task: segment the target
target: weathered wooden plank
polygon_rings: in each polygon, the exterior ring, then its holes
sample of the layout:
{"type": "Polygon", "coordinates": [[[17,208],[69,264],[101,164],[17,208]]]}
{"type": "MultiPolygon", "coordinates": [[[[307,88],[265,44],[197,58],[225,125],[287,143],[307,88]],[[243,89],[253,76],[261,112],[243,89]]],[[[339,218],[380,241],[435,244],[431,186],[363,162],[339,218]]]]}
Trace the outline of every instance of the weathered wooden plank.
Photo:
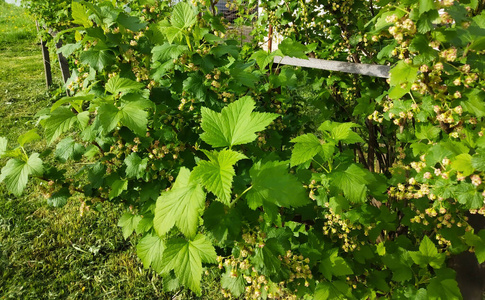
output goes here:
{"type": "MultiPolygon", "coordinates": [[[[40,41],[42,51],[43,63],[45,76],[46,84],[47,89],[49,89],[53,82],[52,81],[51,63],[50,60],[49,51],[46,42],[44,42],[41,36],[40,41]]],[[[36,23],[37,31],[39,31],[39,25],[37,20],[36,23]]]]}
{"type": "Polygon", "coordinates": [[[315,58],[303,59],[285,56],[286,57],[280,57],[278,56],[274,58],[274,63],[296,66],[311,68],[315,68],[324,70],[335,71],[364,75],[369,76],[385,78],[389,78],[389,73],[390,67],[384,65],[362,64],[328,60],[316,59],[315,58]]]}

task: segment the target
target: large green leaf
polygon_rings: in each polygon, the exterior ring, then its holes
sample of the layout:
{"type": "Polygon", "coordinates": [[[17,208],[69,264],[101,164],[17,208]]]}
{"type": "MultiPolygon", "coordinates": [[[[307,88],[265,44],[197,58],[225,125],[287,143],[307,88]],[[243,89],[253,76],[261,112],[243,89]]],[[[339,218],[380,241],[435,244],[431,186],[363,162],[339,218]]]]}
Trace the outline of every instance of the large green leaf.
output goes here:
{"type": "Polygon", "coordinates": [[[110,92],[112,94],[116,95],[120,93],[135,92],[139,91],[140,89],[144,88],[145,85],[143,84],[127,78],[123,78],[118,75],[115,76],[109,79],[105,86],[106,91],[110,92]]]}
{"type": "Polygon", "coordinates": [[[203,211],[205,202],[205,193],[201,185],[196,181],[191,178],[189,169],[182,168],[171,190],[167,192],[163,192],[157,200],[155,211],[154,227],[159,235],[165,235],[175,224],[183,234],[188,237],[195,237],[199,223],[199,218],[203,211]]]}
{"type": "Polygon", "coordinates": [[[126,239],[134,232],[142,218],[138,215],[134,214],[130,212],[125,212],[121,217],[118,222],[118,226],[123,228],[122,229],[124,239],[126,239]]]}
{"type": "Polygon", "coordinates": [[[324,275],[327,280],[332,280],[332,276],[344,276],[353,274],[353,271],[347,262],[342,257],[338,256],[338,248],[335,248],[327,252],[327,257],[322,260],[319,266],[319,271],[324,275]]]}
{"type": "Polygon", "coordinates": [[[239,160],[247,158],[246,156],[238,152],[226,149],[219,152],[215,151],[210,152],[208,151],[203,151],[209,159],[209,161],[202,160],[198,162],[198,166],[194,168],[192,175],[195,180],[200,180],[203,186],[208,190],[216,195],[220,201],[226,204],[229,204],[231,200],[231,191],[233,179],[235,172],[233,167],[239,160]]]}
{"type": "Polygon", "coordinates": [[[291,166],[295,166],[303,163],[311,159],[320,152],[323,151],[322,142],[313,134],[309,133],[304,135],[299,136],[291,140],[292,143],[295,143],[290,160],[291,166]]]}
{"type": "Polygon", "coordinates": [[[342,281],[334,281],[330,282],[322,282],[318,284],[315,291],[314,300],[318,300],[347,299],[356,299],[352,295],[351,288],[346,282],[342,281]]]}
{"type": "Polygon", "coordinates": [[[77,115],[72,112],[68,107],[60,107],[52,112],[49,118],[45,120],[44,124],[46,137],[49,144],[55,140],[63,133],[71,129],[73,125],[77,124],[81,129],[85,126],[86,118],[86,113],[77,115]]]}
{"type": "Polygon", "coordinates": [[[127,190],[128,186],[128,182],[127,180],[117,179],[119,180],[115,180],[111,186],[111,189],[109,193],[109,199],[112,200],[112,199],[117,197],[120,196],[123,191],[127,190]]]}
{"type": "Polygon", "coordinates": [[[305,54],[308,50],[306,46],[300,43],[289,38],[287,38],[281,42],[278,46],[278,48],[282,53],[282,54],[286,56],[299,58],[303,59],[307,59],[309,58],[305,54]]]}
{"type": "Polygon", "coordinates": [[[120,123],[124,125],[140,136],[145,136],[148,122],[148,113],[146,109],[152,106],[151,102],[140,95],[131,94],[123,98],[122,104],[120,108],[118,108],[114,105],[110,103],[106,103],[100,106],[98,110],[98,116],[101,126],[106,133],[111,132],[120,123]],[[125,101],[129,99],[131,101],[125,101]]]}
{"type": "Polygon", "coordinates": [[[41,138],[37,132],[37,128],[36,130],[35,128],[19,136],[17,140],[20,146],[22,147],[27,143],[37,140],[38,140],[41,138]]]}
{"type": "Polygon", "coordinates": [[[186,2],[180,2],[174,6],[171,17],[171,21],[173,26],[181,29],[190,27],[190,26],[194,25],[197,19],[197,15],[194,6],[186,2]]]}
{"type": "Polygon", "coordinates": [[[117,18],[117,22],[124,27],[134,32],[137,32],[143,29],[147,26],[147,22],[142,22],[138,17],[127,15],[129,14],[124,13],[120,13],[117,18]]]}
{"type": "Polygon", "coordinates": [[[466,206],[467,209],[478,209],[483,206],[483,197],[476,187],[470,183],[465,182],[461,182],[457,187],[455,193],[456,198],[458,202],[466,206]]]}
{"type": "Polygon", "coordinates": [[[144,268],[147,268],[151,265],[153,269],[157,272],[162,272],[162,261],[163,253],[165,249],[165,244],[163,239],[154,234],[148,234],[139,241],[136,247],[138,256],[142,261],[144,268]]]}
{"type": "Polygon", "coordinates": [[[298,207],[303,206],[309,203],[309,198],[303,186],[296,177],[288,173],[288,162],[284,161],[283,162],[275,161],[262,164],[261,162],[255,163],[250,170],[250,174],[252,181],[252,187],[247,194],[247,198],[249,206],[254,209],[262,205],[275,205],[283,207],[298,207]]]}
{"type": "Polygon", "coordinates": [[[282,262],[277,258],[284,255],[285,251],[283,247],[276,238],[271,238],[265,241],[265,245],[262,247],[257,247],[255,250],[255,254],[252,258],[252,262],[255,267],[264,275],[278,278],[278,280],[283,280],[286,275],[288,275],[282,267],[282,262]]]}
{"type": "Polygon", "coordinates": [[[425,235],[419,246],[419,251],[410,251],[409,253],[414,262],[422,267],[429,265],[434,268],[438,269],[442,267],[445,260],[445,256],[443,253],[439,253],[436,247],[432,241],[425,235]]]}
{"type": "Polygon", "coordinates": [[[221,114],[204,107],[202,109],[202,128],[205,132],[201,134],[200,138],[213,147],[230,147],[236,145],[245,144],[254,141],[257,137],[256,132],[264,130],[278,115],[271,113],[265,113],[253,112],[255,105],[254,101],[250,96],[245,96],[222,109],[221,114]]]}
{"type": "Polygon", "coordinates": [[[363,202],[365,201],[367,193],[367,189],[366,184],[369,184],[369,182],[366,178],[367,174],[364,170],[355,164],[351,164],[345,171],[337,171],[333,172],[328,176],[332,179],[332,184],[344,192],[345,197],[354,203],[363,202]]]}
{"type": "Polygon", "coordinates": [[[466,153],[462,153],[454,158],[452,161],[451,166],[454,170],[462,172],[464,176],[468,176],[474,172],[474,169],[472,163],[472,156],[466,153]]]}
{"type": "Polygon", "coordinates": [[[173,270],[181,283],[189,288],[199,296],[201,292],[200,285],[202,270],[202,263],[216,263],[216,253],[214,248],[208,239],[199,233],[193,240],[189,241],[179,238],[173,238],[168,241],[163,254],[162,263],[162,273],[166,274],[173,270]]]}
{"type": "Polygon", "coordinates": [[[142,178],[145,173],[147,167],[148,159],[148,158],[141,159],[136,153],[132,153],[126,157],[124,161],[124,162],[126,166],[125,172],[127,177],[132,178],[138,178],[138,179],[142,178]]]}
{"type": "Polygon", "coordinates": [[[114,62],[114,56],[112,50],[102,49],[98,49],[92,48],[88,50],[81,53],[80,58],[82,63],[88,65],[94,69],[100,72],[104,70],[106,66],[111,66],[114,62]]]}
{"type": "Polygon", "coordinates": [[[28,176],[31,175],[40,176],[43,172],[43,162],[39,157],[39,153],[33,153],[26,161],[14,158],[10,159],[4,167],[2,168],[0,176],[0,182],[5,182],[6,185],[9,192],[13,193],[14,195],[18,196],[22,193],[26,186],[28,181],[28,176]]]}
{"type": "Polygon", "coordinates": [[[73,23],[82,25],[83,27],[87,27],[87,28],[92,26],[92,22],[89,18],[89,16],[88,9],[80,3],[78,2],[73,1],[71,5],[71,8],[73,23]]]}
{"type": "Polygon", "coordinates": [[[180,45],[167,43],[162,44],[164,45],[159,45],[154,47],[152,50],[152,61],[159,61],[164,62],[166,61],[175,59],[179,57],[182,53],[188,49],[188,47],[184,45],[180,45]]]}
{"type": "Polygon", "coordinates": [[[481,230],[478,234],[474,234],[468,231],[467,232],[466,231],[464,236],[466,244],[472,247],[474,247],[474,252],[477,258],[478,262],[478,263],[482,264],[485,260],[485,230],[481,230]]]}
{"type": "Polygon", "coordinates": [[[65,162],[70,159],[72,159],[77,160],[81,158],[83,153],[85,152],[85,148],[80,144],[75,142],[74,138],[68,137],[59,142],[56,147],[55,155],[61,162],[65,162]]]}

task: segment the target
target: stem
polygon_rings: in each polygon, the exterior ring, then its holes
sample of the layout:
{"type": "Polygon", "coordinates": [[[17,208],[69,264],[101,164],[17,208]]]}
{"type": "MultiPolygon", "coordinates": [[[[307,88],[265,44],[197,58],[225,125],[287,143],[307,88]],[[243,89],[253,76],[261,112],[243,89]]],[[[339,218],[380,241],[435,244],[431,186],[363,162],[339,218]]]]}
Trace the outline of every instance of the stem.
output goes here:
{"type": "Polygon", "coordinates": [[[311,160],[316,163],[318,165],[328,173],[330,173],[324,166],[314,159],[311,160]]]}
{"type": "Polygon", "coordinates": [[[252,185],[245,190],[237,197],[236,198],[235,200],[231,202],[229,206],[230,208],[233,207],[236,202],[245,194],[250,190],[252,189],[253,185],[252,185]]]}

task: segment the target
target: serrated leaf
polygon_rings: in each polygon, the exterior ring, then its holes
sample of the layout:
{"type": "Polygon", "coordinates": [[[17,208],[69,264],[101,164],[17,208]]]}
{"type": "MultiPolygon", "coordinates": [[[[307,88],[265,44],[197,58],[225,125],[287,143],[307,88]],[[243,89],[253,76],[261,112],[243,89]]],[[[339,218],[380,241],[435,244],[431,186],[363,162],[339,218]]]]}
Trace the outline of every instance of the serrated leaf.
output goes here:
{"type": "Polygon", "coordinates": [[[288,163],[284,161],[283,162],[275,161],[262,164],[261,162],[254,164],[249,173],[252,180],[252,187],[246,195],[249,205],[253,210],[262,205],[276,205],[282,207],[298,207],[303,206],[309,203],[309,198],[303,186],[296,177],[288,173],[288,163]]]}
{"type": "Polygon", "coordinates": [[[422,267],[429,265],[435,269],[438,269],[444,266],[443,265],[445,260],[445,256],[443,253],[439,253],[436,247],[432,241],[425,235],[420,244],[419,251],[410,251],[409,253],[414,262],[422,267]]]}
{"type": "Polygon", "coordinates": [[[127,177],[132,178],[138,178],[138,179],[142,178],[144,174],[147,167],[148,159],[148,158],[141,159],[137,154],[133,152],[125,158],[124,163],[126,166],[125,172],[127,177]]]}
{"type": "Polygon", "coordinates": [[[431,124],[422,125],[424,124],[422,124],[417,126],[415,134],[418,139],[427,139],[432,141],[433,140],[438,136],[441,131],[440,128],[436,127],[431,124]]]}
{"type": "Polygon", "coordinates": [[[227,209],[222,203],[218,202],[212,202],[210,206],[206,210],[203,217],[204,221],[204,226],[219,243],[222,243],[227,240],[231,241],[235,239],[239,236],[241,229],[241,217],[237,209],[227,209]]]}
{"type": "Polygon", "coordinates": [[[464,101],[460,101],[464,111],[474,115],[479,118],[485,116],[485,105],[483,101],[483,100],[485,96],[485,92],[482,91],[477,89],[474,89],[467,93],[464,101]]]}
{"type": "Polygon", "coordinates": [[[46,201],[49,206],[56,207],[62,207],[66,205],[68,200],[71,195],[68,188],[64,187],[65,188],[62,188],[58,191],[52,194],[50,198],[46,201]]]}
{"type": "Polygon", "coordinates": [[[143,84],[127,78],[123,78],[118,75],[115,76],[109,79],[105,86],[106,91],[114,95],[118,95],[119,93],[136,92],[145,87],[145,85],[143,84]]]}
{"type": "Polygon", "coordinates": [[[401,59],[390,71],[390,85],[393,87],[398,86],[396,87],[400,87],[401,84],[406,83],[412,83],[416,80],[417,76],[418,68],[414,67],[402,60],[401,59]]]}
{"type": "Polygon", "coordinates": [[[431,279],[427,287],[428,297],[427,299],[432,300],[440,300],[444,299],[451,300],[461,300],[462,296],[457,282],[453,279],[444,279],[437,277],[431,279]]]}
{"type": "MultiPolygon", "coordinates": [[[[472,167],[479,171],[485,172],[485,154],[481,153],[476,153],[478,154],[473,155],[472,160],[471,158],[472,167]]],[[[1,149],[0,151],[0,157],[1,155],[1,149]]]]}
{"type": "Polygon", "coordinates": [[[49,118],[45,120],[45,125],[44,123],[46,137],[49,144],[55,140],[63,133],[71,129],[73,125],[77,124],[80,126],[82,125],[79,120],[77,116],[67,107],[60,107],[52,112],[49,118]]]}
{"type": "Polygon", "coordinates": [[[474,252],[477,258],[479,264],[482,264],[485,260],[485,230],[482,230],[476,235],[470,232],[469,231],[465,232],[464,238],[467,245],[474,247],[474,252]]]}
{"type": "Polygon", "coordinates": [[[278,280],[283,280],[286,274],[281,262],[278,257],[284,255],[285,251],[283,247],[276,238],[271,238],[265,241],[265,245],[262,247],[257,247],[254,255],[251,260],[254,266],[263,274],[267,276],[278,276],[278,280]]]}
{"type": "Polygon", "coordinates": [[[470,183],[462,182],[457,186],[455,193],[456,199],[468,209],[478,209],[483,206],[483,196],[478,191],[475,186],[470,183]]]}
{"type": "Polygon", "coordinates": [[[172,270],[174,270],[175,274],[181,283],[189,288],[199,296],[201,292],[200,287],[200,283],[202,271],[202,263],[215,263],[217,255],[213,246],[203,235],[199,234],[193,240],[189,241],[179,238],[171,238],[166,244],[166,248],[163,255],[162,264],[162,273],[168,273],[172,270]]]}
{"type": "Polygon", "coordinates": [[[340,141],[351,144],[354,143],[360,143],[365,141],[356,133],[351,129],[358,126],[358,125],[354,123],[348,122],[346,123],[342,123],[336,126],[331,129],[331,135],[335,142],[339,142],[340,141]]]}
{"type": "Polygon", "coordinates": [[[0,182],[5,182],[8,190],[10,192],[19,197],[27,185],[29,175],[33,175],[38,176],[42,175],[43,171],[43,162],[39,157],[39,153],[33,153],[26,161],[15,158],[10,159],[4,167],[2,168],[0,176],[0,182]]]}
{"type": "Polygon", "coordinates": [[[152,105],[150,101],[138,95],[131,94],[131,96],[123,98],[124,99],[128,98],[135,101],[123,101],[122,106],[118,108],[112,104],[108,103],[101,105],[98,109],[98,116],[101,126],[106,133],[108,133],[115,129],[120,122],[138,135],[145,136],[148,122],[148,112],[145,110],[152,105]]]}
{"type": "Polygon", "coordinates": [[[127,239],[135,230],[138,225],[138,224],[142,218],[138,215],[136,215],[130,212],[125,212],[121,217],[118,222],[117,225],[122,228],[123,235],[124,239],[127,239]]]}
{"type": "Polygon", "coordinates": [[[273,61],[276,56],[283,56],[283,54],[279,50],[269,53],[268,52],[263,50],[259,50],[251,55],[250,60],[255,60],[261,70],[264,70],[269,64],[273,63],[273,61]]]}
{"type": "Polygon", "coordinates": [[[117,127],[117,126],[121,119],[121,115],[119,109],[111,103],[107,103],[102,105],[98,108],[98,114],[97,114],[101,127],[105,133],[109,133],[110,132],[117,127]]]}
{"type": "Polygon", "coordinates": [[[171,17],[171,22],[173,26],[180,29],[187,28],[191,26],[195,23],[197,19],[197,15],[194,6],[186,2],[179,2],[174,6],[171,17]]]}
{"type": "Polygon", "coordinates": [[[331,282],[320,282],[317,286],[315,291],[314,300],[322,300],[343,299],[353,299],[350,286],[346,282],[342,281],[333,281],[331,282]]]}
{"type": "Polygon", "coordinates": [[[231,147],[235,145],[245,144],[254,141],[257,137],[256,132],[264,130],[278,115],[277,114],[253,112],[255,105],[254,101],[250,96],[245,96],[223,108],[220,114],[204,107],[202,109],[202,128],[205,132],[199,137],[213,147],[231,147]]]}
{"type": "Polygon", "coordinates": [[[134,32],[137,32],[145,28],[147,28],[146,27],[148,23],[146,22],[142,22],[138,17],[127,15],[129,14],[124,13],[120,13],[117,18],[117,22],[124,27],[134,32]]]}
{"type": "Polygon", "coordinates": [[[231,202],[231,193],[233,178],[235,174],[234,165],[240,160],[248,158],[241,153],[225,149],[219,152],[215,151],[210,152],[205,150],[204,152],[209,159],[209,161],[201,160],[195,168],[192,173],[194,180],[200,180],[203,186],[209,191],[215,194],[221,202],[227,205],[231,202]]]}
{"type": "Polygon", "coordinates": [[[23,134],[19,136],[17,140],[21,147],[22,147],[27,143],[37,140],[38,140],[41,138],[37,132],[36,128],[32,129],[26,133],[23,134]]]}
{"type": "Polygon", "coordinates": [[[332,276],[344,276],[353,274],[352,270],[348,263],[343,258],[338,256],[338,248],[334,248],[328,252],[327,257],[323,259],[319,265],[319,271],[324,275],[327,280],[332,280],[332,276]]]}
{"type": "Polygon", "coordinates": [[[309,133],[304,135],[299,136],[291,140],[292,143],[295,143],[290,160],[291,166],[295,166],[306,162],[322,151],[323,149],[321,141],[313,134],[309,133]]]}
{"type": "Polygon", "coordinates": [[[152,60],[153,62],[157,61],[161,61],[164,62],[170,60],[172,60],[178,58],[181,54],[187,50],[188,50],[188,47],[184,45],[173,44],[167,43],[162,44],[164,45],[159,45],[154,47],[152,50],[152,60]]]}
{"type": "Polygon", "coordinates": [[[367,176],[366,172],[361,168],[355,164],[353,164],[344,171],[336,171],[329,174],[333,185],[342,190],[344,194],[347,199],[354,203],[364,202],[366,198],[367,194],[367,189],[366,184],[369,183],[365,177],[367,176]]]}
{"type": "Polygon", "coordinates": [[[302,59],[308,59],[308,58],[305,53],[308,51],[307,47],[300,43],[289,38],[287,38],[281,42],[278,46],[278,48],[282,53],[285,56],[294,57],[302,59]]]}
{"type": "Polygon", "coordinates": [[[123,191],[127,190],[128,185],[128,181],[119,179],[120,180],[115,180],[113,184],[111,185],[111,189],[109,193],[109,199],[111,200],[114,198],[120,196],[123,191]]]}
{"type": "Polygon", "coordinates": [[[464,176],[468,176],[474,172],[474,169],[472,165],[472,156],[466,153],[462,153],[454,158],[453,160],[452,158],[451,166],[454,170],[462,172],[464,176]]]}
{"type": "Polygon", "coordinates": [[[151,266],[159,274],[162,270],[162,263],[163,253],[165,249],[165,244],[163,239],[154,234],[148,234],[139,241],[136,247],[138,256],[141,260],[145,269],[149,268],[151,266]]]}
{"type": "Polygon", "coordinates": [[[419,0],[419,15],[421,15],[431,10],[435,9],[435,5],[433,0],[419,0]]]}
{"type": "Polygon", "coordinates": [[[99,72],[102,72],[106,66],[111,66],[114,62],[114,56],[112,51],[104,49],[99,50],[95,48],[90,49],[82,52],[80,56],[81,63],[88,65],[99,72]]]}
{"type": "Polygon", "coordinates": [[[61,160],[61,162],[65,162],[69,159],[72,159],[77,160],[81,158],[85,150],[85,149],[82,145],[77,143],[70,137],[68,137],[59,142],[56,147],[55,156],[61,160]]]}
{"type": "Polygon", "coordinates": [[[185,168],[181,168],[175,183],[171,190],[167,192],[162,192],[156,203],[154,223],[154,228],[159,235],[165,235],[175,224],[183,234],[188,237],[195,237],[199,223],[199,218],[203,211],[206,196],[202,187],[197,181],[191,180],[190,171],[185,168]]]}
{"type": "Polygon", "coordinates": [[[87,28],[92,26],[93,25],[91,20],[89,20],[89,16],[88,9],[80,3],[78,2],[73,1],[71,5],[71,8],[73,23],[82,25],[82,26],[87,28]]]}
{"type": "Polygon", "coordinates": [[[229,270],[221,276],[221,284],[222,288],[229,290],[233,296],[238,297],[245,292],[246,282],[243,276],[239,274],[238,276],[234,277],[231,276],[231,272],[229,270]]]}

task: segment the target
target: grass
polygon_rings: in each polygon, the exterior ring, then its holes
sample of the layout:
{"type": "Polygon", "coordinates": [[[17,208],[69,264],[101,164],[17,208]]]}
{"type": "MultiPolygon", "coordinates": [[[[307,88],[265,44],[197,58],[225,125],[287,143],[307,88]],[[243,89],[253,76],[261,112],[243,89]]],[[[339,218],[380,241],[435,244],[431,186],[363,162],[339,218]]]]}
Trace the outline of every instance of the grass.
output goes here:
{"type": "MultiPolygon", "coordinates": [[[[4,185],[0,183],[0,299],[194,299],[195,295],[185,289],[175,292],[164,292],[161,277],[150,270],[144,270],[141,261],[136,257],[135,246],[138,238],[134,236],[127,240],[123,239],[120,228],[116,226],[118,219],[125,209],[121,206],[107,203],[99,211],[93,209],[80,215],[81,199],[72,199],[62,208],[50,208],[42,194],[42,182],[32,182],[22,197],[9,195],[4,185]]],[[[51,104],[54,94],[59,93],[60,72],[56,71],[53,75],[58,84],[56,89],[47,91],[45,87],[40,47],[35,39],[35,25],[31,19],[27,18],[23,10],[4,3],[0,0],[0,25],[0,39],[0,136],[6,136],[11,144],[15,144],[18,136],[36,127],[35,113],[51,104]]],[[[220,299],[219,287],[216,283],[217,270],[209,270],[211,275],[205,277],[202,283],[203,299],[220,299]]],[[[30,145],[28,151],[42,152],[48,145],[40,141],[30,145]]],[[[4,165],[5,160],[0,160],[0,166],[4,165]]]]}

